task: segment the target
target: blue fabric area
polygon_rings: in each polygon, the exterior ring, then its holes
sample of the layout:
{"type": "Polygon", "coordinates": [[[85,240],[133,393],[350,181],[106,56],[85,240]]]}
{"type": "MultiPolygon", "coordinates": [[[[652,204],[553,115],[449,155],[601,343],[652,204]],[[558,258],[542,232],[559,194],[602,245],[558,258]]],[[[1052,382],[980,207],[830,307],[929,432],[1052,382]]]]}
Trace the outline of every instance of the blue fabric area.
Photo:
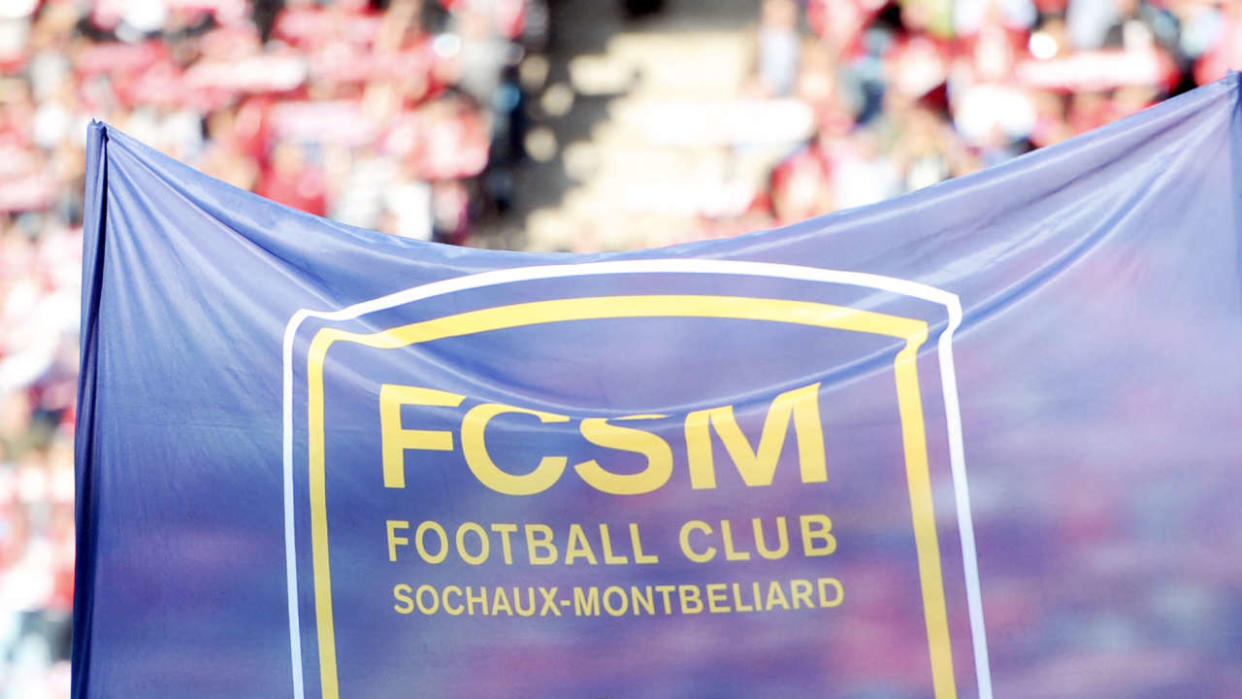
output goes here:
{"type": "Polygon", "coordinates": [[[1234,696],[1242,694],[1242,509],[1242,259],[1239,219],[1237,74],[1084,136],[897,199],[771,231],[662,249],[584,256],[481,251],[406,240],[296,212],[198,173],[99,123],[89,133],[77,462],[78,556],[73,658],[74,696],[452,696],[948,696],[946,687],[964,696],[1234,696]],[[525,496],[503,492],[480,476],[465,415],[488,403],[519,409],[492,417],[481,437],[496,468],[528,485],[544,457],[562,458],[560,476],[525,496]],[[651,468],[664,443],[672,470],[650,493],[611,494],[583,475],[584,462],[627,477],[651,468]],[[767,586],[793,594],[799,581],[836,580],[844,601],[782,610],[767,586]],[[526,601],[555,586],[560,616],[504,614],[494,590],[526,601]],[[388,385],[433,389],[456,399],[406,401],[386,428],[380,398],[388,385]],[[411,542],[421,521],[443,527],[451,550],[441,563],[420,556],[411,542]],[[489,589],[489,613],[447,614],[448,588],[489,589]],[[927,331],[910,368],[901,368],[908,337],[876,330],[880,315],[927,331]],[[552,565],[531,561],[524,525],[547,525],[558,551],[552,565]],[[803,515],[831,517],[835,551],[825,554],[798,530],[803,515]],[[620,447],[589,438],[589,419],[647,434],[620,447]],[[427,333],[372,347],[355,339],[423,322],[427,333]],[[773,542],[781,520],[789,527],[789,553],[762,557],[756,529],[773,542]],[[578,615],[573,591],[601,593],[604,612],[578,615]],[[396,448],[406,484],[385,484],[384,458],[396,448]],[[324,356],[321,401],[312,356],[317,339],[336,338],[324,356]],[[566,560],[577,525],[596,559],[566,560]],[[460,554],[483,545],[466,522],[479,524],[490,551],[481,563],[460,554]],[[499,526],[514,525],[512,562],[502,559],[499,526]],[[446,449],[417,442],[413,429],[448,435],[446,449]],[[692,612],[686,589],[728,610],[692,612]],[[630,523],[659,563],[639,564],[630,523]],[[602,526],[627,563],[605,563],[602,526]],[[576,317],[563,302],[587,298],[594,317],[576,317]],[[638,312],[613,314],[616,298],[641,299],[638,312]],[[314,435],[322,434],[323,480],[315,478],[314,435]],[[315,567],[316,546],[329,550],[330,578],[315,567]],[[317,532],[316,492],[322,493],[327,539],[317,532]],[[647,590],[658,606],[646,615],[632,597],[647,590]],[[439,601],[435,612],[415,598],[422,585],[439,601]],[[703,486],[704,452],[711,456],[716,482],[703,486]],[[702,298],[716,299],[713,312],[685,311],[702,298]],[[322,599],[330,600],[334,628],[327,634],[322,599]],[[783,411],[803,388],[812,401],[783,411]],[[760,441],[771,427],[772,462],[760,441]]]}

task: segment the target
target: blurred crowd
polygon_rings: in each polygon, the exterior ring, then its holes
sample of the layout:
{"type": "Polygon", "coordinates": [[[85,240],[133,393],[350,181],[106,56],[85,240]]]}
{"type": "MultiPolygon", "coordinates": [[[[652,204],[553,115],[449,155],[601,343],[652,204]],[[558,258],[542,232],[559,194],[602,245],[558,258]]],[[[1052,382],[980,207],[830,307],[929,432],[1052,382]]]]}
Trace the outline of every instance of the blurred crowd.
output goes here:
{"type": "Polygon", "coordinates": [[[810,0],[763,0],[756,34],[750,94],[771,98],[793,98],[807,105],[815,116],[812,137],[775,167],[744,215],[705,221],[703,234],[711,237],[795,222],[827,212],[872,203],[999,163],[1109,123],[1170,96],[1221,78],[1242,56],[1242,3],[1207,0],[810,0]]]}
{"type": "Polygon", "coordinates": [[[407,237],[462,244],[475,217],[507,208],[512,188],[511,165],[521,156],[522,102],[515,80],[517,62],[546,40],[547,12],[540,0],[413,0],[317,2],[290,0],[3,0],[0,8],[0,697],[66,696],[73,575],[73,429],[86,125],[97,118],[215,177],[305,211],[407,237]]]}
{"type": "MultiPolygon", "coordinates": [[[[56,696],[66,693],[73,564],[72,453],[86,123],[96,117],[213,176],[305,211],[401,236],[459,244],[468,242],[479,217],[505,214],[515,199],[531,105],[519,79],[524,65],[549,49],[551,8],[540,0],[5,0],[0,3],[0,697],[56,696]]],[[[797,101],[811,114],[808,137],[744,194],[746,202],[728,214],[705,213],[693,237],[714,237],[788,223],[833,210],[873,203],[1054,144],[1225,74],[1242,55],[1242,3],[1196,0],[764,0],[757,3],[751,76],[738,93],[751,101],[797,101]]],[[[629,11],[659,13],[660,1],[620,3],[629,11]]]]}

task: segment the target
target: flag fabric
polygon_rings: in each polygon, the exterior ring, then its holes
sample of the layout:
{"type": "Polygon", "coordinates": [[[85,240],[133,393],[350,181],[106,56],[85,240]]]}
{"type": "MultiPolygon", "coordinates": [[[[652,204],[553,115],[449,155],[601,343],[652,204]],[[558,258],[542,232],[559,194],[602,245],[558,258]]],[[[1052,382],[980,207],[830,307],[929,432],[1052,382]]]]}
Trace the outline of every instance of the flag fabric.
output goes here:
{"type": "Polygon", "coordinates": [[[586,255],[515,253],[456,248],[386,236],[297,212],[206,177],[97,122],[90,127],[77,454],[78,557],[73,659],[75,697],[650,697],[673,696],[1028,697],[1239,696],[1242,690],[1242,257],[1239,249],[1239,76],[1233,75],[1085,136],[901,198],[775,230],[660,249],[586,255]]]}

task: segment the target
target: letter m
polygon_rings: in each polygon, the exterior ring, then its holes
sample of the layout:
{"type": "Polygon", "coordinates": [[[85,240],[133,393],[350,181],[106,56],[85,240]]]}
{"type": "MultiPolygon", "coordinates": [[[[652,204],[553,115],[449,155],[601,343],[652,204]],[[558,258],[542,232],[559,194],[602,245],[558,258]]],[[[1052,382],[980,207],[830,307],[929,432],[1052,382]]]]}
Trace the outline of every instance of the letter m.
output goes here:
{"type": "Polygon", "coordinates": [[[575,614],[577,616],[599,616],[600,612],[600,607],[599,592],[598,588],[591,586],[585,590],[581,587],[575,587],[573,591],[573,599],[575,614]]]}
{"type": "Polygon", "coordinates": [[[752,448],[751,443],[737,423],[732,406],[696,411],[687,416],[685,428],[691,484],[694,489],[712,489],[717,487],[710,430],[714,428],[747,487],[771,485],[786,438],[789,424],[793,423],[797,439],[801,478],[804,483],[827,481],[826,459],[818,401],[819,383],[781,393],[774,399],[765,417],[757,448],[752,448]]]}

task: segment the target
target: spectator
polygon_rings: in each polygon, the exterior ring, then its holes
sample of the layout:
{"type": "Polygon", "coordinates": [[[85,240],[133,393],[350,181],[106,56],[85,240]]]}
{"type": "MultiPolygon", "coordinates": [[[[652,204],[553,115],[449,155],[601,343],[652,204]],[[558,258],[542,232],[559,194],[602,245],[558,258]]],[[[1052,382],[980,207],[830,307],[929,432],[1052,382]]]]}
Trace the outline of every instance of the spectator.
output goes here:
{"type": "Polygon", "coordinates": [[[0,4],[0,355],[0,697],[61,696],[68,692],[68,640],[73,578],[72,440],[86,127],[91,118],[106,120],[154,147],[232,184],[317,215],[331,212],[347,221],[410,237],[466,243],[471,220],[489,165],[489,129],[503,72],[516,56],[527,2],[404,0],[335,3],[214,0],[209,2],[21,0],[0,4]]]}

